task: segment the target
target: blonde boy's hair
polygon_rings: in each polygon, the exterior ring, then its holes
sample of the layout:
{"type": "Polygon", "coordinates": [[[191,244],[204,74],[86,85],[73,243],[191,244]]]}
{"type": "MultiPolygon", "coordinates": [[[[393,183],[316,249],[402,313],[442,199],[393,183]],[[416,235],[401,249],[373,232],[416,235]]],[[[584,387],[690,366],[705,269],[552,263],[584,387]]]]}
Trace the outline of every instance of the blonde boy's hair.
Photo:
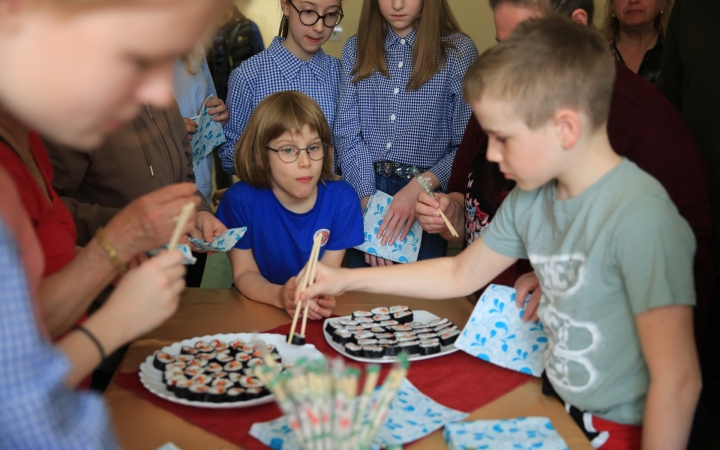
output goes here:
{"type": "Polygon", "coordinates": [[[323,165],[319,181],[340,179],[333,172],[333,147],[330,128],[323,112],[317,103],[305,94],[295,91],[282,91],[270,95],[260,102],[254,110],[235,148],[234,162],[237,175],[242,181],[256,188],[271,188],[271,178],[269,157],[274,157],[267,148],[270,142],[286,132],[299,134],[306,124],[327,145],[323,159],[323,165]]]}
{"type": "Polygon", "coordinates": [[[604,125],[608,118],[615,74],[615,62],[605,38],[597,32],[561,16],[553,15],[543,18],[531,19],[521,23],[508,39],[488,50],[468,69],[463,84],[463,96],[468,103],[487,97],[514,103],[514,111],[532,130],[548,122],[559,108],[574,108],[587,115],[594,130],[604,125]]]}

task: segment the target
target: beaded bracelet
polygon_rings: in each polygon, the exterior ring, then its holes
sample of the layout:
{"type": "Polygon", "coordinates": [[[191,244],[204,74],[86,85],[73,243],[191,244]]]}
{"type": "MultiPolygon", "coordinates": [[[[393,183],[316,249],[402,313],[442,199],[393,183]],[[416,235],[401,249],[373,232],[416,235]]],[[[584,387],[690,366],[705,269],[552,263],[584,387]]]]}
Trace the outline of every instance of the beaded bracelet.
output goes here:
{"type": "Polygon", "coordinates": [[[107,240],[104,232],[104,228],[100,227],[97,230],[95,235],[98,241],[105,252],[111,261],[117,272],[121,273],[125,273],[128,269],[126,265],[122,262],[118,256],[117,252],[113,246],[107,240]]]}
{"type": "Polygon", "coordinates": [[[106,355],[104,349],[98,339],[88,330],[82,326],[77,326],[72,329],[83,332],[96,346],[101,356],[101,360],[105,361],[106,355]]]}

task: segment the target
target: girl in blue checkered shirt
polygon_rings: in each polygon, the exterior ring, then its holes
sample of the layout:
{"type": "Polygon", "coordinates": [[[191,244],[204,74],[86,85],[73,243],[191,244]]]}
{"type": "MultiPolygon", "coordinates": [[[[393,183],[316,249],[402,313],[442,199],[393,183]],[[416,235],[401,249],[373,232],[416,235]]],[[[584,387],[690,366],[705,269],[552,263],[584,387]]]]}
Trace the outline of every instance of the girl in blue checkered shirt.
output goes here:
{"type": "MultiPolygon", "coordinates": [[[[414,204],[423,187],[409,175],[409,166],[417,166],[434,189],[445,190],[455,155],[471,112],[461,95],[461,82],[467,69],[477,57],[477,50],[469,37],[461,33],[446,0],[364,0],[358,33],[347,41],[342,54],[342,75],[340,100],[333,130],[341,169],[344,176],[356,190],[364,209],[370,197],[377,189],[395,197],[377,233],[383,244],[392,245],[395,241],[404,239],[415,219],[414,204]]],[[[447,242],[439,236],[424,233],[418,260],[443,256],[447,249],[447,242]]],[[[349,250],[348,257],[351,267],[390,264],[383,259],[349,250]]]]}
{"type": "Polygon", "coordinates": [[[283,15],[280,27],[280,37],[276,37],[268,48],[246,61],[231,73],[228,83],[227,107],[230,118],[223,128],[227,141],[218,151],[225,173],[235,173],[233,158],[237,142],[243,132],[253,110],[264,98],[277,91],[296,90],[308,95],[320,105],[329,123],[333,123],[338,98],[340,74],[340,60],[324,53],[321,47],[329,38],[334,28],[343,18],[341,0],[281,0],[283,15]]]}

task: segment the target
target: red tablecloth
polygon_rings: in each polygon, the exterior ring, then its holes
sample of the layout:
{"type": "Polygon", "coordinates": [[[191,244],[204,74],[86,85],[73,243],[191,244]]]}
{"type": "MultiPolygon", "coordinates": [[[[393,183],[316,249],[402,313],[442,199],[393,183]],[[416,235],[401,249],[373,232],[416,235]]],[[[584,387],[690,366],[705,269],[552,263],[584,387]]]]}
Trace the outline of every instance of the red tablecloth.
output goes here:
{"type": "MultiPolygon", "coordinates": [[[[420,391],[442,404],[454,409],[467,412],[475,410],[530,380],[530,376],[496,366],[459,351],[446,356],[411,363],[408,378],[420,391]]],[[[127,373],[118,372],[115,377],[116,383],[121,387],[139,395],[146,400],[220,437],[250,450],[268,448],[249,435],[249,429],[253,423],[273,420],[281,416],[280,411],[274,403],[255,407],[218,410],[186,406],[170,402],[154,395],[143,387],[139,378],[138,371],[127,373]]],[[[319,351],[331,357],[340,356],[324,339],[322,325],[322,321],[309,321],[306,330],[307,342],[316,346],[319,351]]],[[[290,325],[286,324],[266,332],[286,335],[289,331],[290,325]]],[[[383,364],[382,378],[392,365],[383,364]]],[[[346,358],[346,363],[361,364],[351,360],[346,358]]]]}

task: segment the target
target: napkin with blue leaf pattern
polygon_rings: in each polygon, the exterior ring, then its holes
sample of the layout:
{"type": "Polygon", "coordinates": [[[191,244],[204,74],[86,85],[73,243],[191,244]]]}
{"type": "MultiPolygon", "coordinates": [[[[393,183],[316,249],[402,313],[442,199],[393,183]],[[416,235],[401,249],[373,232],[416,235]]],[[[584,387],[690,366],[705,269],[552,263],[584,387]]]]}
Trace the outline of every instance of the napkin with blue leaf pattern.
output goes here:
{"type": "MultiPolygon", "coordinates": [[[[515,289],[506,286],[490,285],[478,301],[469,320],[455,343],[456,347],[470,354],[499,366],[540,377],[544,369],[543,354],[548,344],[548,338],[541,322],[523,322],[521,318],[525,309],[518,309],[515,303],[515,289]]],[[[525,302],[529,301],[530,295],[525,302]]]]}
{"type": "MultiPolygon", "coordinates": [[[[423,394],[409,380],[403,379],[396,397],[393,401],[387,414],[387,419],[376,435],[373,448],[377,448],[403,444],[412,442],[428,435],[449,423],[464,420],[468,414],[445,407],[423,394]]],[[[253,424],[249,434],[273,449],[292,450],[301,450],[285,416],[270,422],[253,424]]]]}
{"type": "Polygon", "coordinates": [[[505,420],[481,420],[470,422],[447,424],[444,433],[445,440],[450,450],[478,450],[482,449],[503,450],[568,450],[566,443],[553,427],[549,419],[544,417],[528,417],[505,420]]]}
{"type": "Polygon", "coordinates": [[[404,263],[415,262],[417,259],[422,238],[422,229],[420,225],[417,221],[414,222],[407,236],[401,242],[399,239],[392,245],[381,245],[381,238],[377,238],[377,233],[381,223],[385,216],[393,199],[393,197],[381,191],[376,191],[370,199],[364,213],[364,243],[354,248],[361,251],[396,262],[404,263]]]}
{"type": "Polygon", "coordinates": [[[210,95],[204,102],[200,114],[191,118],[197,125],[197,130],[192,136],[191,140],[193,169],[197,168],[203,159],[217,147],[226,142],[226,138],[221,124],[213,120],[213,116],[208,113],[208,107],[204,105],[214,96],[210,95]]]}
{"type": "Polygon", "coordinates": [[[229,229],[219,235],[214,237],[213,242],[209,243],[204,240],[190,237],[189,241],[195,245],[195,247],[202,251],[217,252],[226,252],[233,248],[244,235],[248,227],[242,227],[240,228],[229,229]]]}

